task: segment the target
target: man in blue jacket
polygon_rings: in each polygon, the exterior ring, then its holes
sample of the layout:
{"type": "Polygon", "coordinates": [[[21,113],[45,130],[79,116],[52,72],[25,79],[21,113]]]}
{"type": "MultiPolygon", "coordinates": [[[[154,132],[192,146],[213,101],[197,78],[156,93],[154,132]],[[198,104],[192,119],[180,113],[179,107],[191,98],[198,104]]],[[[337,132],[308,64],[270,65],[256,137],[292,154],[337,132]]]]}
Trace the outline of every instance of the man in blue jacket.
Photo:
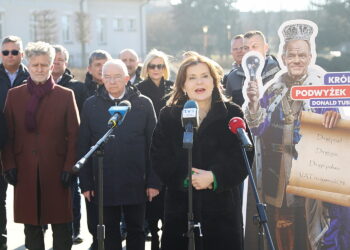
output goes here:
{"type": "MultiPolygon", "coordinates": [[[[104,65],[102,71],[102,78],[104,86],[98,89],[97,94],[87,99],[84,104],[81,116],[81,124],[78,143],[78,150],[81,157],[106,133],[110,116],[108,109],[123,100],[128,100],[131,104],[131,109],[127,114],[122,124],[114,130],[115,138],[108,141],[104,146],[103,168],[104,172],[104,222],[106,230],[105,239],[105,250],[122,250],[119,222],[122,208],[124,213],[127,229],[127,235],[126,242],[128,250],[143,250],[145,246],[145,239],[143,227],[145,215],[145,205],[146,199],[150,200],[159,194],[160,182],[151,169],[148,152],[156,119],[154,108],[150,99],[142,95],[132,86],[127,86],[129,78],[127,68],[120,59],[107,61],[104,65]]],[[[98,203],[97,184],[97,162],[92,160],[80,171],[81,189],[86,199],[90,202],[98,203]]],[[[98,249],[94,244],[93,249],[98,249]]],[[[96,230],[93,237],[96,238],[96,230]]]]}

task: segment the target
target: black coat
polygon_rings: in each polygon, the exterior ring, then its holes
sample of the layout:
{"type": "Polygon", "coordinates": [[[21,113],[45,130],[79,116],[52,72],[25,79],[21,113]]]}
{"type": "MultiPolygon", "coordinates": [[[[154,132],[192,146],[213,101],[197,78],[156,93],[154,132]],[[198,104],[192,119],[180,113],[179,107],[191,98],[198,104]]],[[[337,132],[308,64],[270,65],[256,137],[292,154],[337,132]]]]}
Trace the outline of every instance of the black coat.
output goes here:
{"type": "Polygon", "coordinates": [[[1,110],[0,112],[0,178],[2,178],[1,176],[3,171],[2,166],[1,155],[1,151],[3,148],[6,142],[7,138],[7,128],[4,114],[1,110]]]}
{"type": "Polygon", "coordinates": [[[160,83],[159,87],[149,78],[137,84],[137,87],[143,95],[149,97],[152,101],[157,117],[159,116],[160,109],[164,107],[166,105],[167,95],[171,92],[173,84],[173,82],[162,79],[160,83]]]}
{"type": "MultiPolygon", "coordinates": [[[[194,191],[194,214],[196,222],[201,221],[203,236],[203,242],[198,242],[196,249],[219,250],[242,249],[242,236],[243,228],[240,197],[238,185],[243,181],[247,174],[243,162],[240,145],[236,136],[229,131],[228,126],[229,120],[233,117],[244,117],[241,109],[233,103],[224,103],[214,96],[211,109],[195,135],[193,149],[193,166],[200,169],[211,170],[215,176],[218,185],[216,191],[210,190],[194,191]]],[[[180,250],[187,249],[185,238],[181,236],[187,230],[187,211],[188,207],[187,189],[183,186],[187,175],[187,151],[182,148],[183,129],[180,118],[183,105],[177,106],[166,107],[161,111],[157,125],[153,135],[151,150],[151,158],[153,168],[167,188],[165,200],[165,223],[163,237],[163,250],[174,249],[180,250]]]]}
{"type": "MultiPolygon", "coordinates": [[[[245,100],[244,99],[242,89],[244,84],[245,78],[245,74],[243,70],[242,65],[241,65],[230,71],[230,72],[224,79],[225,82],[223,83],[226,89],[227,96],[232,97],[232,101],[241,106],[242,106],[245,100]]],[[[265,64],[262,73],[261,78],[262,76],[262,81],[264,85],[271,80],[272,80],[275,75],[280,69],[280,67],[276,59],[272,56],[267,56],[265,60],[265,64]]]]}
{"type": "Polygon", "coordinates": [[[101,85],[94,81],[92,75],[88,72],[87,71],[84,84],[86,93],[87,93],[87,98],[92,96],[98,93],[97,92],[97,91],[101,85]]]}
{"type": "Polygon", "coordinates": [[[78,107],[79,113],[81,112],[84,101],[86,100],[88,96],[88,92],[86,86],[85,88],[84,84],[78,81],[73,79],[74,77],[68,69],[66,69],[60,80],[57,84],[70,89],[73,90],[75,96],[75,100],[78,107]]]}
{"type": "MultiPolygon", "coordinates": [[[[128,87],[124,98],[130,101],[132,106],[121,125],[114,130],[115,138],[109,140],[104,146],[104,159],[103,163],[104,175],[104,206],[112,206],[134,204],[139,204],[146,201],[146,188],[160,188],[160,184],[158,179],[150,168],[149,159],[149,149],[152,133],[155,126],[156,119],[154,110],[151,101],[146,97],[142,95],[132,87],[128,87]]],[[[108,130],[107,123],[111,116],[108,112],[108,109],[115,104],[109,97],[107,92],[103,86],[95,96],[90,97],[84,104],[81,117],[81,124],[79,134],[78,147],[79,157],[82,157],[108,130]]],[[[97,160],[89,161],[86,166],[82,168],[79,175],[80,179],[80,184],[82,192],[93,190],[97,191],[97,160]]],[[[97,198],[95,195],[95,200],[97,203],[97,198]]]]}
{"type": "Polygon", "coordinates": [[[12,86],[9,78],[7,74],[3,65],[4,64],[0,64],[0,111],[3,111],[7,93],[10,88],[18,86],[22,84],[24,80],[28,79],[29,74],[26,67],[22,64],[21,63],[19,67],[17,76],[12,86]]]}
{"type": "Polygon", "coordinates": [[[4,114],[1,110],[0,112],[0,150],[3,149],[4,146],[6,142],[7,136],[7,130],[5,118],[4,114]]]}

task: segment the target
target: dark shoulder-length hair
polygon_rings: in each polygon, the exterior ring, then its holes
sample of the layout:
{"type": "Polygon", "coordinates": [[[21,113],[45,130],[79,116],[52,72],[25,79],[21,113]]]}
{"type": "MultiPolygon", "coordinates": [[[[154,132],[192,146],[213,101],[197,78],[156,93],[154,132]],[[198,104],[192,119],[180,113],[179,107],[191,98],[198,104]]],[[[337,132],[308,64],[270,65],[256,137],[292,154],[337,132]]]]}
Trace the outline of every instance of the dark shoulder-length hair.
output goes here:
{"type": "Polygon", "coordinates": [[[213,79],[214,88],[213,93],[219,100],[224,101],[228,99],[223,95],[220,85],[221,87],[220,77],[220,73],[217,67],[217,63],[210,59],[204,56],[200,55],[191,55],[183,60],[180,65],[176,78],[173,89],[167,102],[167,105],[171,106],[172,105],[178,105],[183,103],[188,100],[188,96],[184,93],[184,87],[186,80],[187,74],[187,70],[189,67],[203,63],[207,65],[209,69],[210,74],[213,79]]]}

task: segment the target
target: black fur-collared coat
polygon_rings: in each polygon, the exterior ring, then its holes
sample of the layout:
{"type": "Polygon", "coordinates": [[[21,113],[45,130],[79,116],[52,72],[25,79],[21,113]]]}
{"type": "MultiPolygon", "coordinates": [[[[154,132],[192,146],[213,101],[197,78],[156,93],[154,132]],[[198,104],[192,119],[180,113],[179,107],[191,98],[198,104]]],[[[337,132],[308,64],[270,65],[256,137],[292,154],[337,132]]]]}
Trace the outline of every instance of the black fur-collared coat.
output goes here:
{"type": "MultiPolygon", "coordinates": [[[[211,109],[194,136],[193,155],[193,167],[206,170],[211,170],[215,176],[217,183],[217,187],[214,191],[209,189],[198,191],[194,189],[193,198],[195,223],[200,222],[203,236],[200,240],[198,230],[195,230],[196,240],[196,249],[203,250],[236,250],[243,249],[243,229],[240,194],[238,186],[247,175],[239,142],[237,137],[229,131],[228,126],[229,120],[233,117],[244,117],[238,105],[228,102],[222,102],[217,93],[213,93],[213,99],[211,109]]],[[[187,175],[187,152],[182,146],[183,134],[184,130],[181,124],[181,112],[184,104],[176,106],[168,106],[162,109],[152,140],[151,153],[152,167],[166,186],[165,207],[165,222],[162,240],[162,250],[187,250],[187,237],[182,235],[187,231],[187,218],[188,202],[187,189],[183,186],[187,175]]],[[[248,156],[252,158],[253,154],[248,156]]]]}

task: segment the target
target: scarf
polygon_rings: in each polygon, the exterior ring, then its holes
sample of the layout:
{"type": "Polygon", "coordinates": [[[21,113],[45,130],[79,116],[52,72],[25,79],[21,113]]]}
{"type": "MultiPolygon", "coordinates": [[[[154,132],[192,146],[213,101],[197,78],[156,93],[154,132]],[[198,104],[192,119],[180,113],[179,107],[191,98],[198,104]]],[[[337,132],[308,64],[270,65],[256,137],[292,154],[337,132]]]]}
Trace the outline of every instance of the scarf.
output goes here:
{"type": "Polygon", "coordinates": [[[43,84],[38,84],[34,83],[32,79],[29,77],[27,81],[27,87],[29,92],[31,96],[28,102],[26,107],[25,120],[25,125],[28,131],[32,132],[36,131],[37,127],[36,115],[39,107],[39,105],[44,96],[46,95],[54,88],[55,84],[53,79],[51,75],[50,78],[43,84]]]}

